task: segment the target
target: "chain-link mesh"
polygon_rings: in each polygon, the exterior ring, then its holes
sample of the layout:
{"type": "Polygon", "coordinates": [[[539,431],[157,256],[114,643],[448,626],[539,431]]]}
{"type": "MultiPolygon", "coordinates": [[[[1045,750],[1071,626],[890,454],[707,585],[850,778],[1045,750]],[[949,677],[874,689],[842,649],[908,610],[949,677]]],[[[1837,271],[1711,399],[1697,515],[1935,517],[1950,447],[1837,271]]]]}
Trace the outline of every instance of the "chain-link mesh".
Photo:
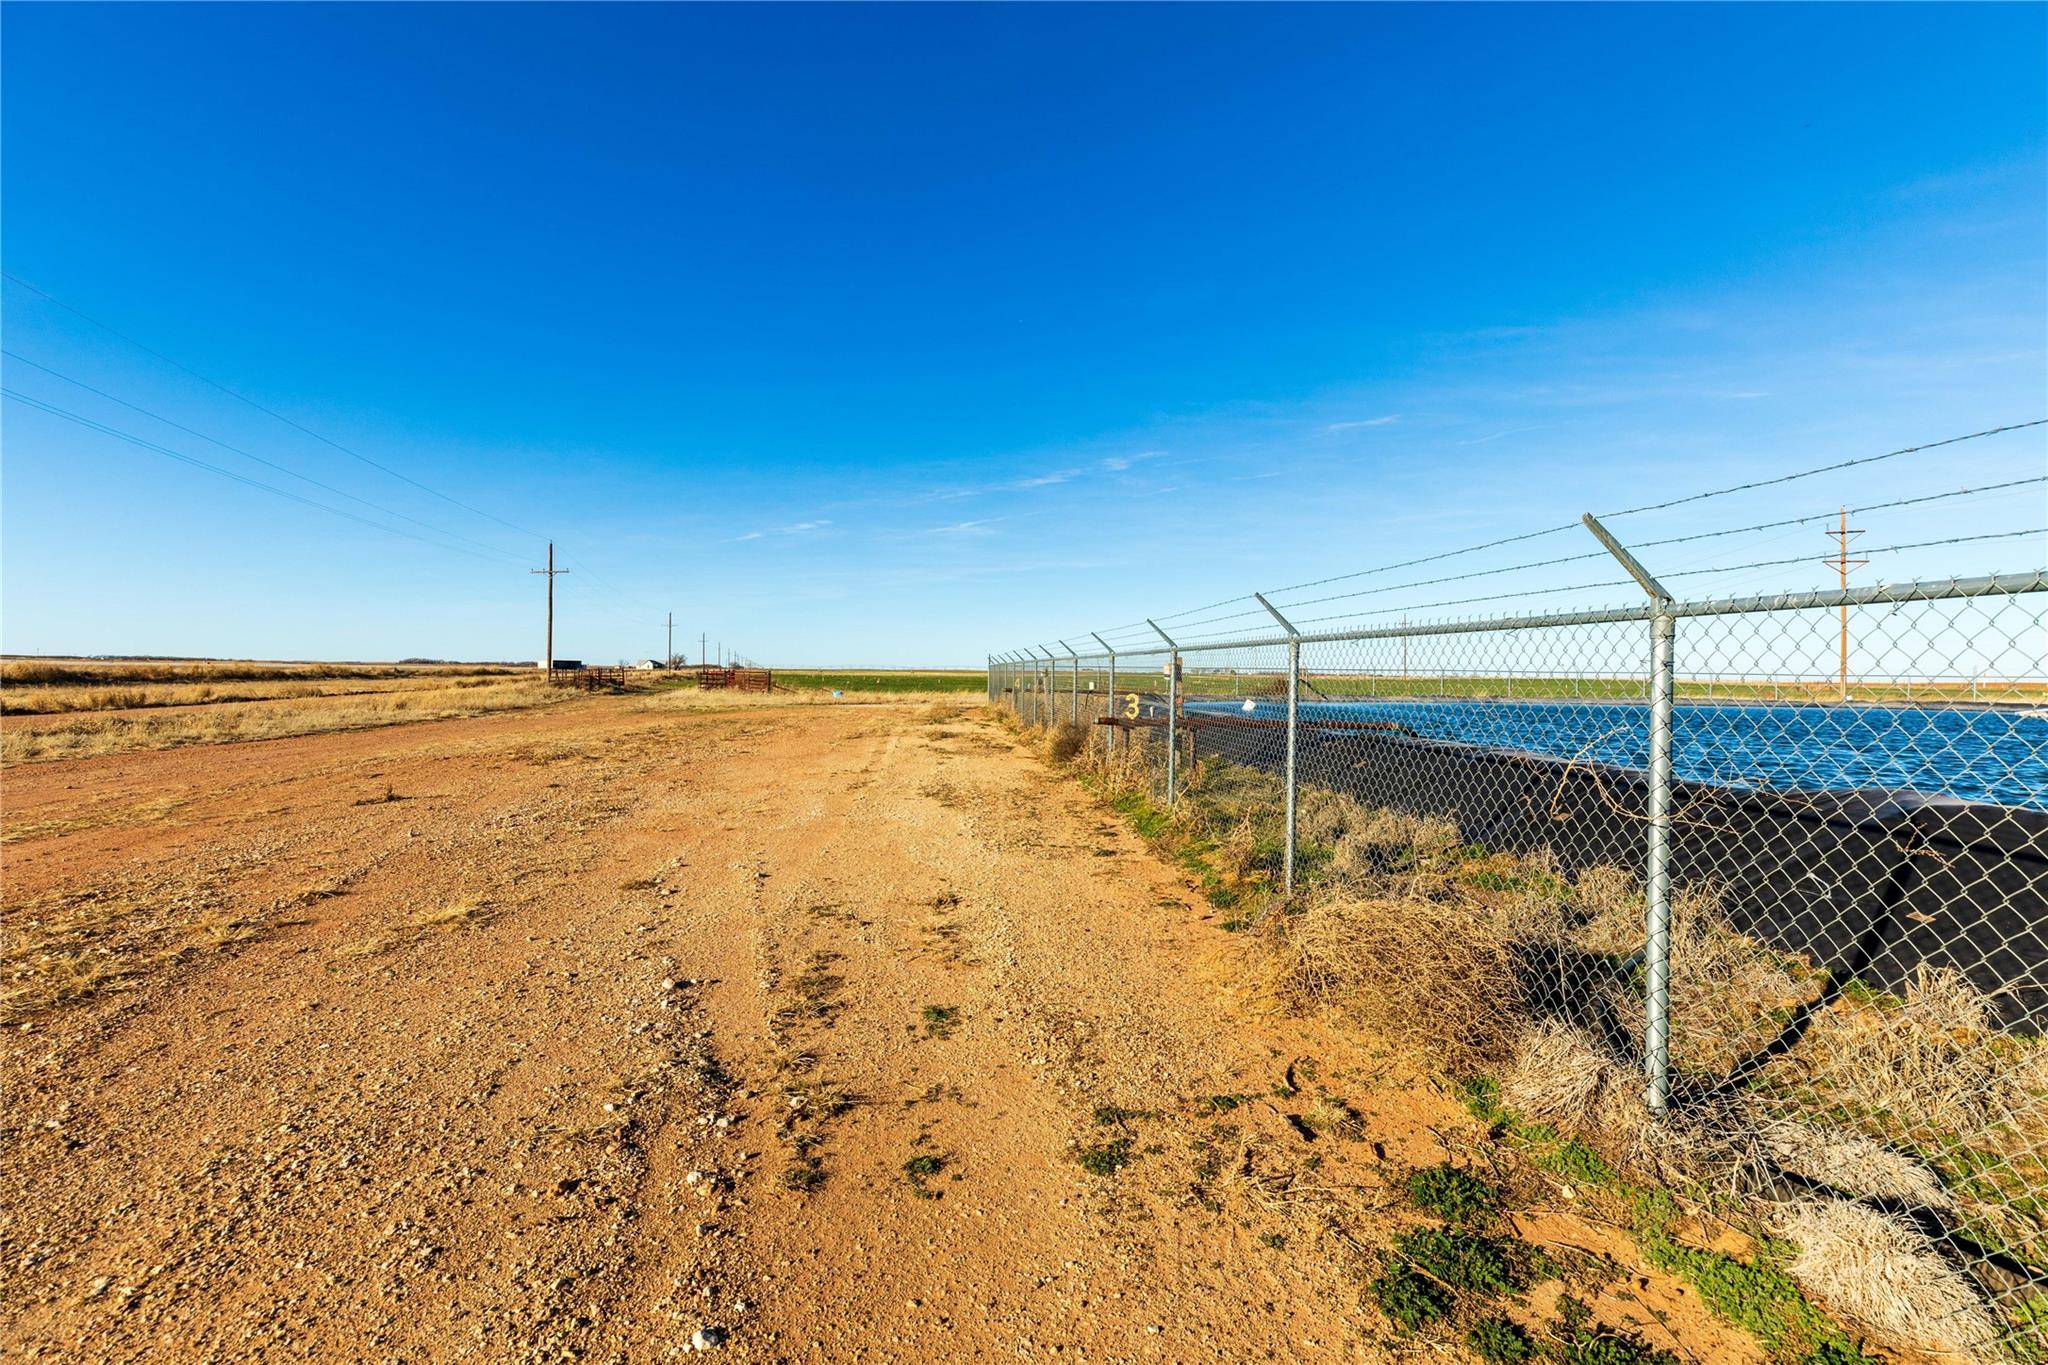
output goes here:
{"type": "MultiPolygon", "coordinates": [[[[1962,1287],[1920,1334],[1969,1358],[2048,1355],[2048,742],[2048,578],[2033,574],[1880,590],[1630,608],[1305,636],[1283,621],[1266,638],[991,666],[991,692],[1029,726],[1074,725],[1112,792],[1142,795],[1198,841],[1211,900],[1242,918],[1249,888],[1307,922],[1317,907],[1365,899],[1427,924],[1428,933],[1485,937],[1498,1009],[1424,998],[1419,1007],[1469,1010],[1470,1048],[1446,1033],[1447,1061],[1480,1058],[1508,1098],[1563,1128],[1622,1130],[1654,1171],[1712,1175],[1804,1245],[1882,1236],[1935,1256],[1962,1287]]],[[[1365,936],[1358,951],[1414,952],[1413,942],[1365,936]]]]}

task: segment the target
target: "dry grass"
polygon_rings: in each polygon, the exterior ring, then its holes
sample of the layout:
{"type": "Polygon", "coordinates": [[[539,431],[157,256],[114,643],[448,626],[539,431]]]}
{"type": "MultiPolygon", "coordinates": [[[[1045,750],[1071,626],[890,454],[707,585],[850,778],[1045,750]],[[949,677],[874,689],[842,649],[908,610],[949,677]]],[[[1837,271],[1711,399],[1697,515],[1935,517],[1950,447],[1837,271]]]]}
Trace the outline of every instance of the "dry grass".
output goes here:
{"type": "Polygon", "coordinates": [[[1046,755],[1054,763],[1063,765],[1073,762],[1088,746],[1091,727],[1078,722],[1069,720],[1057,723],[1046,731],[1043,742],[1046,755]]]}
{"type": "Polygon", "coordinates": [[[1781,1117],[1762,1116],[1757,1121],[1758,1134],[1771,1158],[1784,1170],[1852,1197],[1882,1200],[1914,1208],[1945,1211],[1953,1209],[1954,1199],[1928,1167],[1868,1138],[1838,1129],[1830,1129],[1781,1117]]]}
{"type": "Polygon", "coordinates": [[[1448,821],[1383,810],[1365,810],[1349,819],[1333,845],[1333,872],[1337,878],[1355,886],[1367,886],[1389,873],[1406,871],[1459,845],[1458,829],[1448,821]]]}
{"type": "Polygon", "coordinates": [[[225,865],[211,870],[201,883],[171,883],[129,878],[75,892],[8,904],[0,909],[0,1027],[26,1022],[55,1009],[120,988],[195,954],[258,938],[270,925],[264,912],[225,910],[218,884],[246,872],[245,866],[225,865]]]}
{"type": "Polygon", "coordinates": [[[418,912],[412,918],[413,926],[425,929],[449,929],[474,927],[488,921],[488,907],[481,901],[470,899],[452,903],[448,905],[418,912]]]}
{"type": "Polygon", "coordinates": [[[1508,947],[1472,906],[1415,896],[1370,898],[1332,889],[1311,897],[1298,914],[1275,918],[1274,941],[1281,980],[1293,996],[1337,1013],[1358,1026],[1416,1050],[1454,1074],[1469,1074],[1499,1063],[1520,1012],[1522,992],[1508,947]]]}
{"type": "Polygon", "coordinates": [[[1825,1306],[1885,1339],[1939,1356],[1985,1363],[2000,1359],[1999,1327],[1966,1278],[1949,1265],[1914,1226],[1850,1201],[1795,1202],[1781,1217],[1780,1228],[1799,1250],[1787,1269],[1801,1288],[1825,1306]]]}
{"type": "Polygon", "coordinates": [[[1596,1044],[1580,1030],[1555,1019],[1532,1024],[1520,1038],[1500,1082],[1502,1103],[1519,1115],[1575,1136],[1632,1130],[1646,1121],[1637,1082],[1617,1068],[1596,1044]]]}
{"type": "Polygon", "coordinates": [[[1258,852],[1258,838],[1256,825],[1250,817],[1242,817],[1230,825],[1215,842],[1214,861],[1219,873],[1232,882],[1242,882],[1251,870],[1258,852]]]}
{"type": "MultiPolygon", "coordinates": [[[[1240,904],[1239,918],[1260,923],[1270,990],[1282,1001],[1330,1012],[1454,1077],[1493,1076],[1506,1111],[1583,1144],[1628,1178],[1710,1195],[1722,1212],[1766,1220],[1794,1176],[1849,1197],[1799,1212],[1803,1284],[1886,1339],[1969,1355],[1997,1337],[1999,1315],[1908,1225],[1888,1221],[1855,1200],[1913,1210],[1988,1248],[2040,1265],[2048,1236],[2048,1045],[1998,1031],[1990,1002],[1953,971],[1924,970],[1897,1000],[1857,987],[1832,991],[1826,973],[1735,930],[1710,883],[1674,887],[1671,942],[1674,1108],[1654,1120],[1642,1100],[1640,965],[1645,900],[1639,879],[1619,867],[1590,867],[1568,876],[1547,853],[1488,852],[1465,845],[1453,822],[1366,806],[1338,793],[1306,787],[1299,800],[1301,846],[1312,851],[1312,882],[1276,915],[1240,904]]],[[[1230,881],[1249,863],[1257,837],[1277,827],[1280,789],[1273,775],[1208,760],[1193,766],[1171,820],[1230,881]]],[[[1107,781],[1108,758],[1088,760],[1111,793],[1148,790],[1152,775],[1136,761],[1107,781]]]]}
{"type": "MultiPolygon", "coordinates": [[[[1679,885],[1671,899],[1671,1011],[1686,1023],[1673,1034],[1673,1063],[1695,1075],[1724,1077],[1756,1055],[1782,1031],[1790,1011],[1817,998],[1822,980],[1795,960],[1767,950],[1729,926],[1720,908],[1718,890],[1708,882],[1679,885]]],[[[1594,910],[1593,916],[1574,936],[1579,947],[1625,958],[1642,947],[1644,910],[1641,892],[1630,885],[1623,895],[1624,876],[1600,869],[1590,895],[1583,878],[1573,898],[1575,907],[1594,910]]],[[[1613,1006],[1635,1033],[1641,1030],[1642,1006],[1635,991],[1611,991],[1613,1006]]]]}
{"type": "Polygon", "coordinates": [[[972,706],[957,699],[937,699],[930,692],[860,692],[834,698],[830,692],[809,689],[766,693],[745,693],[728,689],[700,690],[693,687],[664,687],[638,696],[630,704],[639,709],[660,711],[721,712],[748,710],[770,710],[792,707],[867,707],[879,705],[913,703],[933,708],[936,720],[953,719],[968,713],[972,706]]]}
{"type": "Polygon", "coordinates": [[[35,686],[130,686],[147,683],[212,683],[299,680],[365,679],[482,674],[502,675],[532,671],[515,665],[457,664],[336,663],[244,660],[100,660],[18,659],[0,663],[0,687],[35,686]]]}
{"type": "Polygon", "coordinates": [[[1548,1126],[1587,1145],[1619,1168],[1649,1175],[1664,1183],[1692,1187],[1718,1186],[1732,1193],[1754,1193],[1768,1184],[1768,1165],[1748,1107],[1739,1096],[1692,1096],[1661,1119],[1652,1116],[1643,1100],[1644,1080],[1637,1066],[1617,1060],[1581,1029],[1557,1020],[1543,1020],[1526,1027],[1500,1080],[1501,1102],[1519,1116],[1548,1126]]]}
{"type": "Polygon", "coordinates": [[[448,671],[383,678],[335,679],[301,677],[226,683],[185,681],[111,687],[66,685],[46,686],[8,686],[0,689],[0,713],[11,716],[56,715],[176,707],[192,707],[227,703],[427,691],[457,687],[480,687],[506,680],[503,673],[471,675],[448,671]]]}
{"type": "Polygon", "coordinates": [[[449,718],[542,705],[576,695],[526,676],[499,681],[486,679],[343,697],[310,696],[265,702],[228,702],[155,714],[108,714],[13,722],[0,728],[0,763],[23,763],[205,744],[275,738],[449,718]]]}
{"type": "Polygon", "coordinates": [[[332,950],[336,955],[349,958],[370,958],[423,941],[432,931],[447,931],[477,928],[489,923],[492,917],[488,904],[482,900],[471,898],[413,912],[402,926],[370,932],[336,945],[332,950]]]}
{"type": "Polygon", "coordinates": [[[1901,1000],[1868,1001],[1846,996],[1820,1012],[1798,1049],[1775,1069],[1783,1076],[1817,1086],[1831,1100],[1913,1135],[1947,1135],[1973,1141],[2002,1130],[2012,1131],[2036,1151],[2048,1151],[2048,1048],[2004,1035],[1993,1027],[1990,1003],[1952,970],[1923,967],[1901,1000]]]}

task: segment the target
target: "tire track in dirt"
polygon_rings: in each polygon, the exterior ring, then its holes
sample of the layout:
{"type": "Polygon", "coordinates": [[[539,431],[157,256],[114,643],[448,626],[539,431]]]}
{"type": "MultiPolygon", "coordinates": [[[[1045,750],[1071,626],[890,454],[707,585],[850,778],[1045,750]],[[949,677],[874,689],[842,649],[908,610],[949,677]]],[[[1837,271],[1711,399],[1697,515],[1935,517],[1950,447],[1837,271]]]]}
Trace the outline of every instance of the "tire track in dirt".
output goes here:
{"type": "MultiPolygon", "coordinates": [[[[101,1358],[668,1359],[712,1331],[737,1361],[962,1360],[1056,1353],[1110,1360],[1381,1358],[1385,1330],[1359,1289],[1389,1220],[1389,1173],[1437,1159],[1458,1111],[1352,1041],[1248,1003],[1233,940],[1122,827],[957,703],[706,712],[594,703],[397,730],[49,765],[10,780],[10,816],[48,825],[9,866],[9,925],[97,885],[118,884],[170,946],[184,923],[165,907],[196,897],[252,933],[146,960],[101,995],[49,1009],[5,1035],[0,1177],[26,1196],[0,1208],[0,1324],[17,1356],[101,1358]],[[1326,1088],[1356,1107],[1358,1133],[1309,1142],[1289,1120],[1326,1088]],[[64,828],[68,821],[176,796],[178,821],[64,828]]],[[[1708,1334],[1713,1359],[1753,1355],[1708,1334]]]]}

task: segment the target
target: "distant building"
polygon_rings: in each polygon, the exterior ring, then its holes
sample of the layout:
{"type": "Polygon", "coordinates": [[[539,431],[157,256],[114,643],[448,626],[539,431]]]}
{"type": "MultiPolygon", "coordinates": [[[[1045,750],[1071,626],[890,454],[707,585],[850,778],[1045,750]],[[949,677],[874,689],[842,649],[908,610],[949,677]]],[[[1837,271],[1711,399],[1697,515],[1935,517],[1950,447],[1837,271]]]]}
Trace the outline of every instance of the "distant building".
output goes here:
{"type": "Polygon", "coordinates": [[[660,669],[661,665],[657,661],[650,659],[642,659],[632,666],[638,671],[654,671],[660,669]]]}
{"type": "Polygon", "coordinates": [[[584,667],[583,661],[574,659],[558,659],[553,661],[553,670],[558,671],[579,671],[584,667]]]}

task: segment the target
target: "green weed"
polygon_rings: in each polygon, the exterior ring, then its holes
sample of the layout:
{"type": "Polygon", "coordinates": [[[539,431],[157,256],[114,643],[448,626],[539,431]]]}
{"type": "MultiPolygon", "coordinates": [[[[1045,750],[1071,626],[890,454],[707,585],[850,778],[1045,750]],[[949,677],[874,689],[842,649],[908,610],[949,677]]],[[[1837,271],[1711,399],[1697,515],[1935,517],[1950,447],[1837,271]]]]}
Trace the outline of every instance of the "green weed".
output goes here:
{"type": "Polygon", "coordinates": [[[938,1175],[947,1166],[944,1157],[928,1153],[915,1156],[903,1163],[902,1169],[907,1180],[918,1197],[930,1199],[939,1197],[936,1193],[927,1188],[925,1181],[938,1175]]]}
{"type": "Polygon", "coordinates": [[[1515,1292],[1521,1285],[1502,1246],[1489,1238],[1445,1228],[1428,1227],[1409,1229],[1395,1235],[1396,1254],[1406,1263],[1449,1287],[1490,1296],[1515,1292]]]}
{"type": "Polygon", "coordinates": [[[1136,1160],[1132,1138],[1120,1137],[1106,1143],[1082,1147],[1075,1158],[1084,1170],[1099,1177],[1111,1176],[1136,1160]]]}
{"type": "Polygon", "coordinates": [[[1406,1332],[1413,1332],[1448,1315],[1452,1304],[1450,1295],[1412,1269],[1390,1269],[1388,1273],[1377,1278],[1368,1285],[1368,1291],[1384,1316],[1397,1327],[1406,1332]]]}
{"type": "Polygon", "coordinates": [[[1499,1193],[1496,1187],[1448,1164],[1412,1172],[1405,1183],[1409,1197],[1418,1207],[1454,1225],[1471,1227],[1483,1225],[1493,1217],[1499,1206],[1499,1193]]]}
{"type": "Polygon", "coordinates": [[[1489,1318],[1476,1323],[1466,1334],[1466,1344],[1485,1365],[1522,1365],[1537,1358],[1538,1350],[1534,1342],[1520,1326],[1505,1318],[1489,1318]]]}
{"type": "Polygon", "coordinates": [[[1790,1252],[1782,1243],[1764,1242],[1754,1263],[1724,1253],[1685,1246],[1661,1231],[1646,1231],[1637,1238],[1649,1265],[1688,1281],[1714,1315],[1743,1330],[1775,1354],[1809,1355],[1829,1345],[1841,1350],[1852,1347],[1837,1327],[1806,1299],[1779,1265],[1790,1252]]]}

